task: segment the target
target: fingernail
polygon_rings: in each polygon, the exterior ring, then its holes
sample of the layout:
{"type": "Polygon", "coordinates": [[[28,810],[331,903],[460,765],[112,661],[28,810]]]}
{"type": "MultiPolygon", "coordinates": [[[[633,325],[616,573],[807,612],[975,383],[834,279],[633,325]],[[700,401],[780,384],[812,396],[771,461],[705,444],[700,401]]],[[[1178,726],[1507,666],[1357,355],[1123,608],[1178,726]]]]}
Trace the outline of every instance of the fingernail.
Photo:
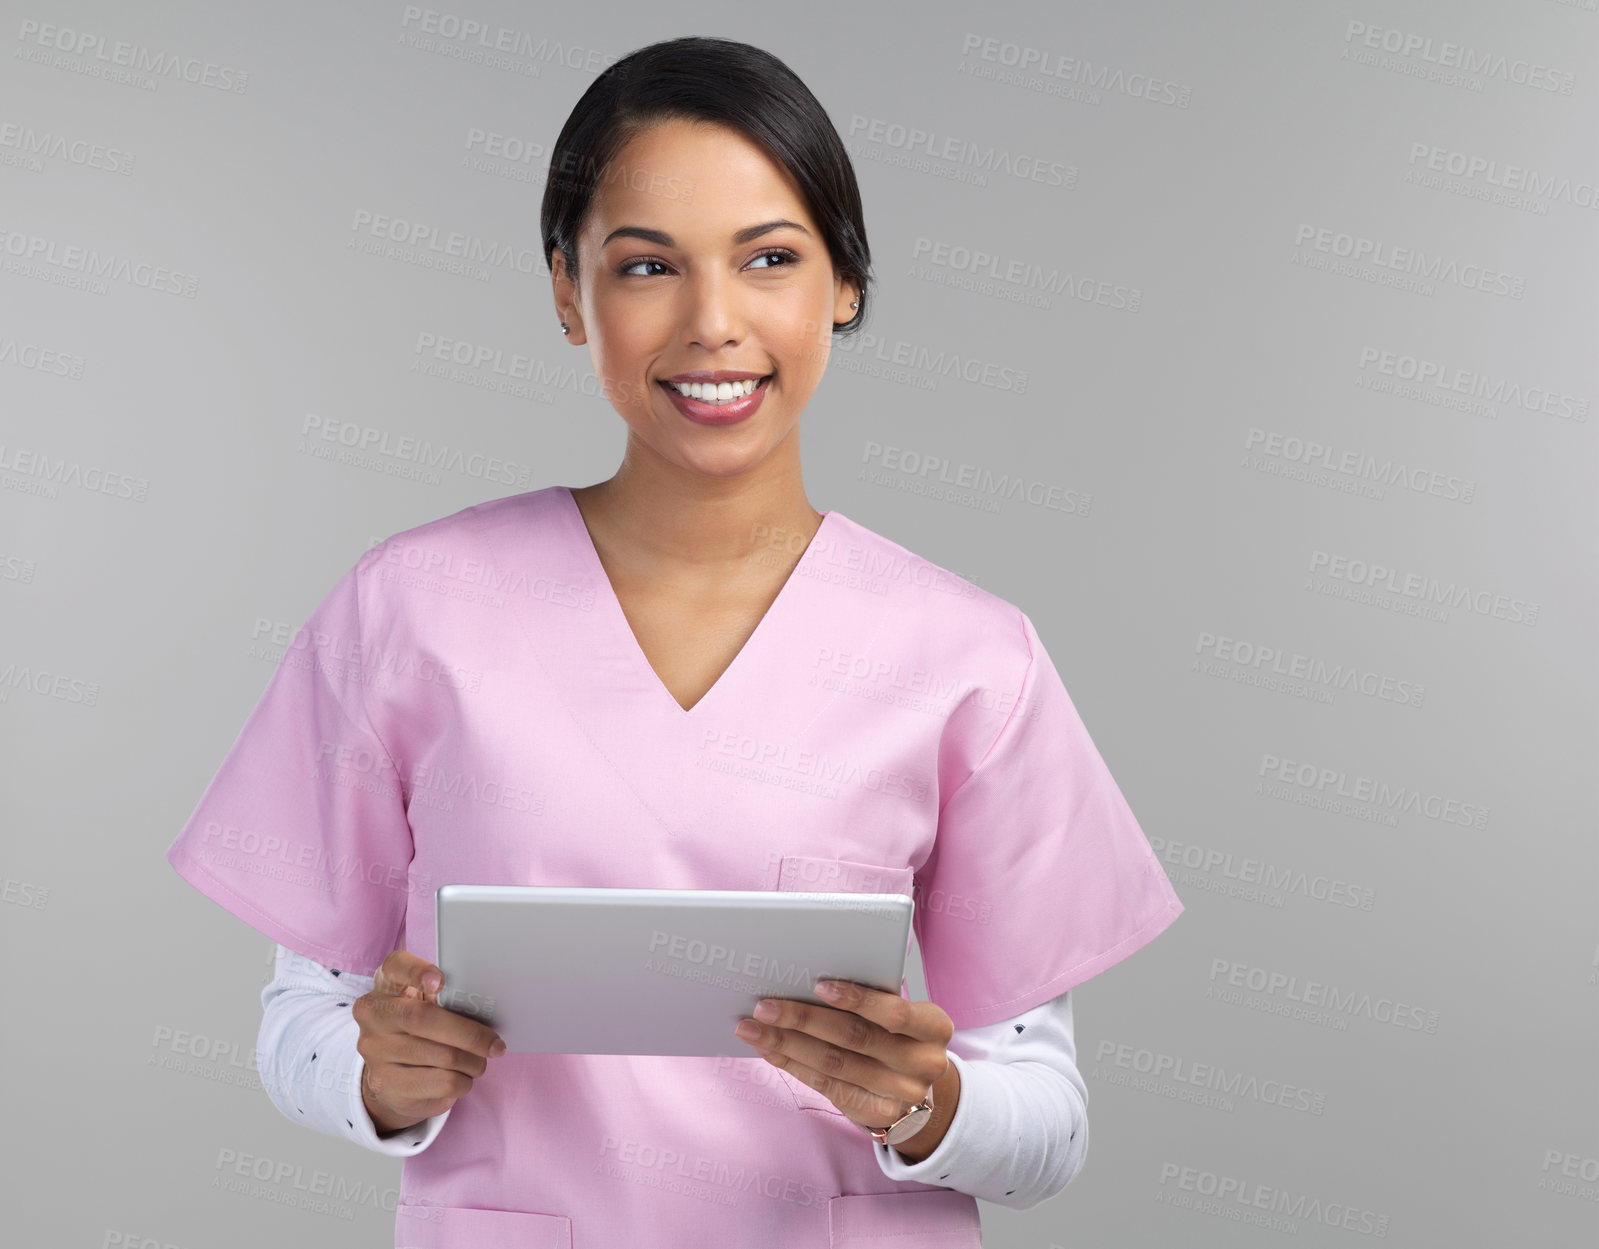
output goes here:
{"type": "Polygon", "coordinates": [[[490,1056],[499,1056],[504,1054],[507,1048],[503,1040],[497,1038],[492,1044],[489,1052],[490,1056]]]}
{"type": "Polygon", "coordinates": [[[777,1004],[769,1000],[763,999],[757,1003],[752,1013],[755,1018],[763,1022],[772,1022],[776,1020],[780,1012],[777,1004]]]}
{"type": "Polygon", "coordinates": [[[754,1040],[760,1036],[760,1030],[758,1026],[748,1020],[743,1020],[737,1026],[734,1033],[742,1039],[748,1041],[754,1040]]]}
{"type": "Polygon", "coordinates": [[[836,985],[825,981],[818,981],[814,987],[814,992],[823,999],[836,1000],[840,995],[840,991],[836,985]]]}
{"type": "Polygon", "coordinates": [[[439,973],[430,971],[423,976],[423,985],[428,991],[437,993],[442,983],[442,978],[439,973]]]}

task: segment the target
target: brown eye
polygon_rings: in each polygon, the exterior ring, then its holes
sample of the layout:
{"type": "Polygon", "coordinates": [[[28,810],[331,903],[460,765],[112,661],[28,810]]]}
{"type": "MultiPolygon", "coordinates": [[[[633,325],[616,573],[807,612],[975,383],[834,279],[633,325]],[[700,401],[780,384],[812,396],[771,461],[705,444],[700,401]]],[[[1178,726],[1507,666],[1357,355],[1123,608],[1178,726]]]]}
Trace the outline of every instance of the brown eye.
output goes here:
{"type": "Polygon", "coordinates": [[[768,265],[762,267],[766,268],[781,267],[796,261],[800,258],[789,249],[777,248],[759,254],[754,260],[774,258],[781,260],[782,264],[776,266],[768,265]]]}
{"type": "Polygon", "coordinates": [[[657,265],[663,268],[668,268],[665,262],[654,258],[637,258],[626,261],[618,267],[616,271],[619,276],[656,276],[652,274],[633,274],[631,271],[642,266],[657,265]]]}

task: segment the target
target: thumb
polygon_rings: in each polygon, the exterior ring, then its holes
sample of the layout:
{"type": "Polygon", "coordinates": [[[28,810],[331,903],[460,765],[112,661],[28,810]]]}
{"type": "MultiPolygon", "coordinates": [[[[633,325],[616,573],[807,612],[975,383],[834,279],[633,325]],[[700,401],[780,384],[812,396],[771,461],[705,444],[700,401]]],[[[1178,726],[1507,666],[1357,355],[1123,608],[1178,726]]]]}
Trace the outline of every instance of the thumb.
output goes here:
{"type": "Polygon", "coordinates": [[[374,988],[379,992],[431,1002],[435,1002],[443,984],[443,973],[436,965],[420,956],[404,950],[394,950],[386,957],[374,977],[374,988]]]}

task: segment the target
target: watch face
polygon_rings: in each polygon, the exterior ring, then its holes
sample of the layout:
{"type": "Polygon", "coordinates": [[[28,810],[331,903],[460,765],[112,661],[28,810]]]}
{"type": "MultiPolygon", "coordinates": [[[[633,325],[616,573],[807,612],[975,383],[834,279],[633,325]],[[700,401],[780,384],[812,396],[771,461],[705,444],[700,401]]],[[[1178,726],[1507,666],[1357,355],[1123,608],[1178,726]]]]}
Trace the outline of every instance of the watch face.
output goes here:
{"type": "Polygon", "coordinates": [[[894,1145],[904,1142],[919,1132],[929,1120],[933,1112],[931,1108],[915,1110],[894,1125],[885,1139],[887,1144],[894,1145]]]}

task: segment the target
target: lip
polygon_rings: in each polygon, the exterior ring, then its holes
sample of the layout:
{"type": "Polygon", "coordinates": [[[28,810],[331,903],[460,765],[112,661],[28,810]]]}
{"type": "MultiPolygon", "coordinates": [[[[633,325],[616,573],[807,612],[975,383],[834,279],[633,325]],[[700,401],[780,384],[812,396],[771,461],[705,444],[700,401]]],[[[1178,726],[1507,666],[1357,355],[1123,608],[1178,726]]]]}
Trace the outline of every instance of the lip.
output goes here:
{"type": "Polygon", "coordinates": [[[758,379],[769,375],[746,371],[722,370],[713,371],[697,370],[674,375],[660,380],[687,383],[697,382],[702,383],[758,379]]]}
{"type": "MultiPolygon", "coordinates": [[[[738,423],[750,417],[760,406],[769,387],[769,375],[743,374],[744,377],[766,377],[751,394],[742,399],[719,405],[707,404],[679,393],[663,379],[658,384],[681,414],[698,424],[719,426],[738,423]]],[[[730,376],[719,380],[736,380],[730,376]]]]}

